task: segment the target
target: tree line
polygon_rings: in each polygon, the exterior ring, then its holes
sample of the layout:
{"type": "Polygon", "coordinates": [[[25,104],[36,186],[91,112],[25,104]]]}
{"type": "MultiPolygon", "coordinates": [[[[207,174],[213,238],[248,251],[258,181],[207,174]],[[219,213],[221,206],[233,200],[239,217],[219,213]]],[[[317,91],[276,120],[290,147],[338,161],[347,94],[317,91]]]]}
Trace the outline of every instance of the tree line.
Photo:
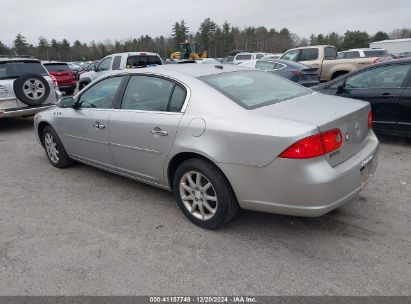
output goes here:
{"type": "Polygon", "coordinates": [[[12,46],[8,47],[0,41],[0,55],[31,55],[42,60],[77,61],[83,61],[100,59],[109,54],[122,52],[139,51],[149,51],[159,53],[162,58],[169,58],[171,53],[178,50],[178,43],[188,40],[199,43],[201,49],[208,52],[209,57],[223,57],[233,50],[256,51],[275,53],[281,53],[293,47],[322,44],[328,44],[336,46],[339,51],[352,48],[369,47],[370,42],[390,39],[411,38],[411,28],[395,29],[389,33],[380,31],[372,35],[364,31],[346,31],[343,35],[335,32],[324,34],[313,34],[308,38],[302,38],[285,28],[279,30],[262,26],[256,27],[246,27],[241,29],[226,22],[220,26],[208,17],[200,25],[199,29],[193,33],[184,20],[173,23],[171,36],[150,37],[149,35],[143,35],[139,37],[122,40],[112,40],[83,42],[76,40],[71,44],[66,38],[59,41],[55,39],[50,40],[42,36],[38,38],[37,44],[28,43],[26,38],[20,33],[16,35],[12,46]]]}

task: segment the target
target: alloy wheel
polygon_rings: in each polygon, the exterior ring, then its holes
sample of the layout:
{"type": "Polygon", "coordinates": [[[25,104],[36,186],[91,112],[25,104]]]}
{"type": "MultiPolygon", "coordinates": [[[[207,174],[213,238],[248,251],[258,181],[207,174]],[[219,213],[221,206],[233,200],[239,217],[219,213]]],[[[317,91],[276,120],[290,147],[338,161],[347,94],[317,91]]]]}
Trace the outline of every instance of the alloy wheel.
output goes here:
{"type": "Polygon", "coordinates": [[[180,184],[180,196],[183,203],[187,210],[195,217],[201,220],[205,221],[211,219],[215,214],[217,210],[218,204],[217,195],[215,190],[212,184],[207,177],[200,173],[195,171],[191,171],[186,173],[181,177],[180,184]]]}
{"type": "Polygon", "coordinates": [[[55,140],[53,135],[50,133],[46,133],[45,138],[44,136],[44,141],[47,154],[52,162],[56,164],[57,163],[59,162],[59,152],[57,148],[57,144],[55,140]]]}

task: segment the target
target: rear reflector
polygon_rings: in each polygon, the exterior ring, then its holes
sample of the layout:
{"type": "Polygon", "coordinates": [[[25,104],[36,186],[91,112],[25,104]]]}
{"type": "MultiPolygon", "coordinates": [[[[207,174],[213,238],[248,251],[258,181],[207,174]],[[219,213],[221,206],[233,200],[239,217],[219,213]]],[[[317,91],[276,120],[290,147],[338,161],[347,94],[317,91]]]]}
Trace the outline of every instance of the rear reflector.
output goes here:
{"type": "Polygon", "coordinates": [[[371,129],[372,127],[372,120],[373,122],[372,117],[372,111],[369,111],[368,116],[368,129],[371,129]]]}
{"type": "Polygon", "coordinates": [[[53,84],[55,88],[58,87],[58,83],[56,77],[50,74],[49,75],[53,82],[53,84]]]}
{"type": "Polygon", "coordinates": [[[341,132],[339,129],[334,129],[322,133],[307,137],[298,141],[292,145],[278,156],[282,158],[299,159],[305,159],[318,157],[336,150],[340,148],[343,142],[341,132]]]}

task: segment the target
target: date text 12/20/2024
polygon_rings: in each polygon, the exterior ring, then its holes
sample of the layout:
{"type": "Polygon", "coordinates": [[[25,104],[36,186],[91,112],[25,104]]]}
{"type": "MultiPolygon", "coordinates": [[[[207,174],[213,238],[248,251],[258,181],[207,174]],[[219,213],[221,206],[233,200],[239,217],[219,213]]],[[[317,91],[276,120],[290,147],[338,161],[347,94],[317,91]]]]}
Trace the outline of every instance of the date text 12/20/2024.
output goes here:
{"type": "Polygon", "coordinates": [[[150,303],[257,303],[256,297],[240,296],[234,296],[230,297],[220,296],[197,296],[193,297],[187,296],[170,296],[172,297],[164,296],[160,296],[156,297],[154,296],[149,298],[150,303]]]}

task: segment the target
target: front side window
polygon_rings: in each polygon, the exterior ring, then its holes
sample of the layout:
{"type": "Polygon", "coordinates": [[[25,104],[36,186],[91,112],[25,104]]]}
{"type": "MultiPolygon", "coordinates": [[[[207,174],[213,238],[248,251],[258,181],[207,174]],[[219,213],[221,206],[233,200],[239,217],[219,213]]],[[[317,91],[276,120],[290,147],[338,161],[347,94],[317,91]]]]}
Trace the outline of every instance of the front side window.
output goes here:
{"type": "Polygon", "coordinates": [[[247,109],[253,109],[280,102],[301,96],[311,94],[312,91],[282,78],[262,71],[239,71],[235,72],[230,72],[199,77],[199,78],[237,103],[241,106],[247,109]]]}
{"type": "Polygon", "coordinates": [[[121,109],[149,111],[167,111],[170,98],[175,85],[173,82],[161,78],[146,76],[132,76],[129,81],[122,102],[121,109]]]}
{"type": "Polygon", "coordinates": [[[285,54],[281,56],[281,59],[283,59],[291,61],[297,61],[300,53],[300,50],[291,50],[285,53],[285,54]]]}
{"type": "Polygon", "coordinates": [[[301,54],[299,60],[300,61],[306,61],[317,60],[318,58],[319,53],[317,48],[309,48],[305,49],[302,49],[301,54]]]}
{"type": "Polygon", "coordinates": [[[113,58],[109,57],[102,60],[98,66],[96,71],[108,71],[110,68],[112,59],[113,58]]]}
{"type": "Polygon", "coordinates": [[[256,57],[256,59],[260,59],[265,56],[264,55],[264,54],[257,54],[256,57]]]}
{"type": "Polygon", "coordinates": [[[78,101],[80,108],[94,108],[107,109],[112,108],[113,103],[114,99],[122,81],[123,77],[113,77],[101,81],[91,87],[85,92],[81,95],[78,101]]]}
{"type": "Polygon", "coordinates": [[[252,56],[251,54],[244,54],[242,55],[238,55],[236,56],[236,60],[251,60],[252,56]]]}
{"type": "Polygon", "coordinates": [[[400,88],[402,85],[410,69],[411,64],[404,64],[400,65],[384,66],[364,71],[347,79],[345,84],[345,88],[349,89],[364,88],[400,88]]]}

